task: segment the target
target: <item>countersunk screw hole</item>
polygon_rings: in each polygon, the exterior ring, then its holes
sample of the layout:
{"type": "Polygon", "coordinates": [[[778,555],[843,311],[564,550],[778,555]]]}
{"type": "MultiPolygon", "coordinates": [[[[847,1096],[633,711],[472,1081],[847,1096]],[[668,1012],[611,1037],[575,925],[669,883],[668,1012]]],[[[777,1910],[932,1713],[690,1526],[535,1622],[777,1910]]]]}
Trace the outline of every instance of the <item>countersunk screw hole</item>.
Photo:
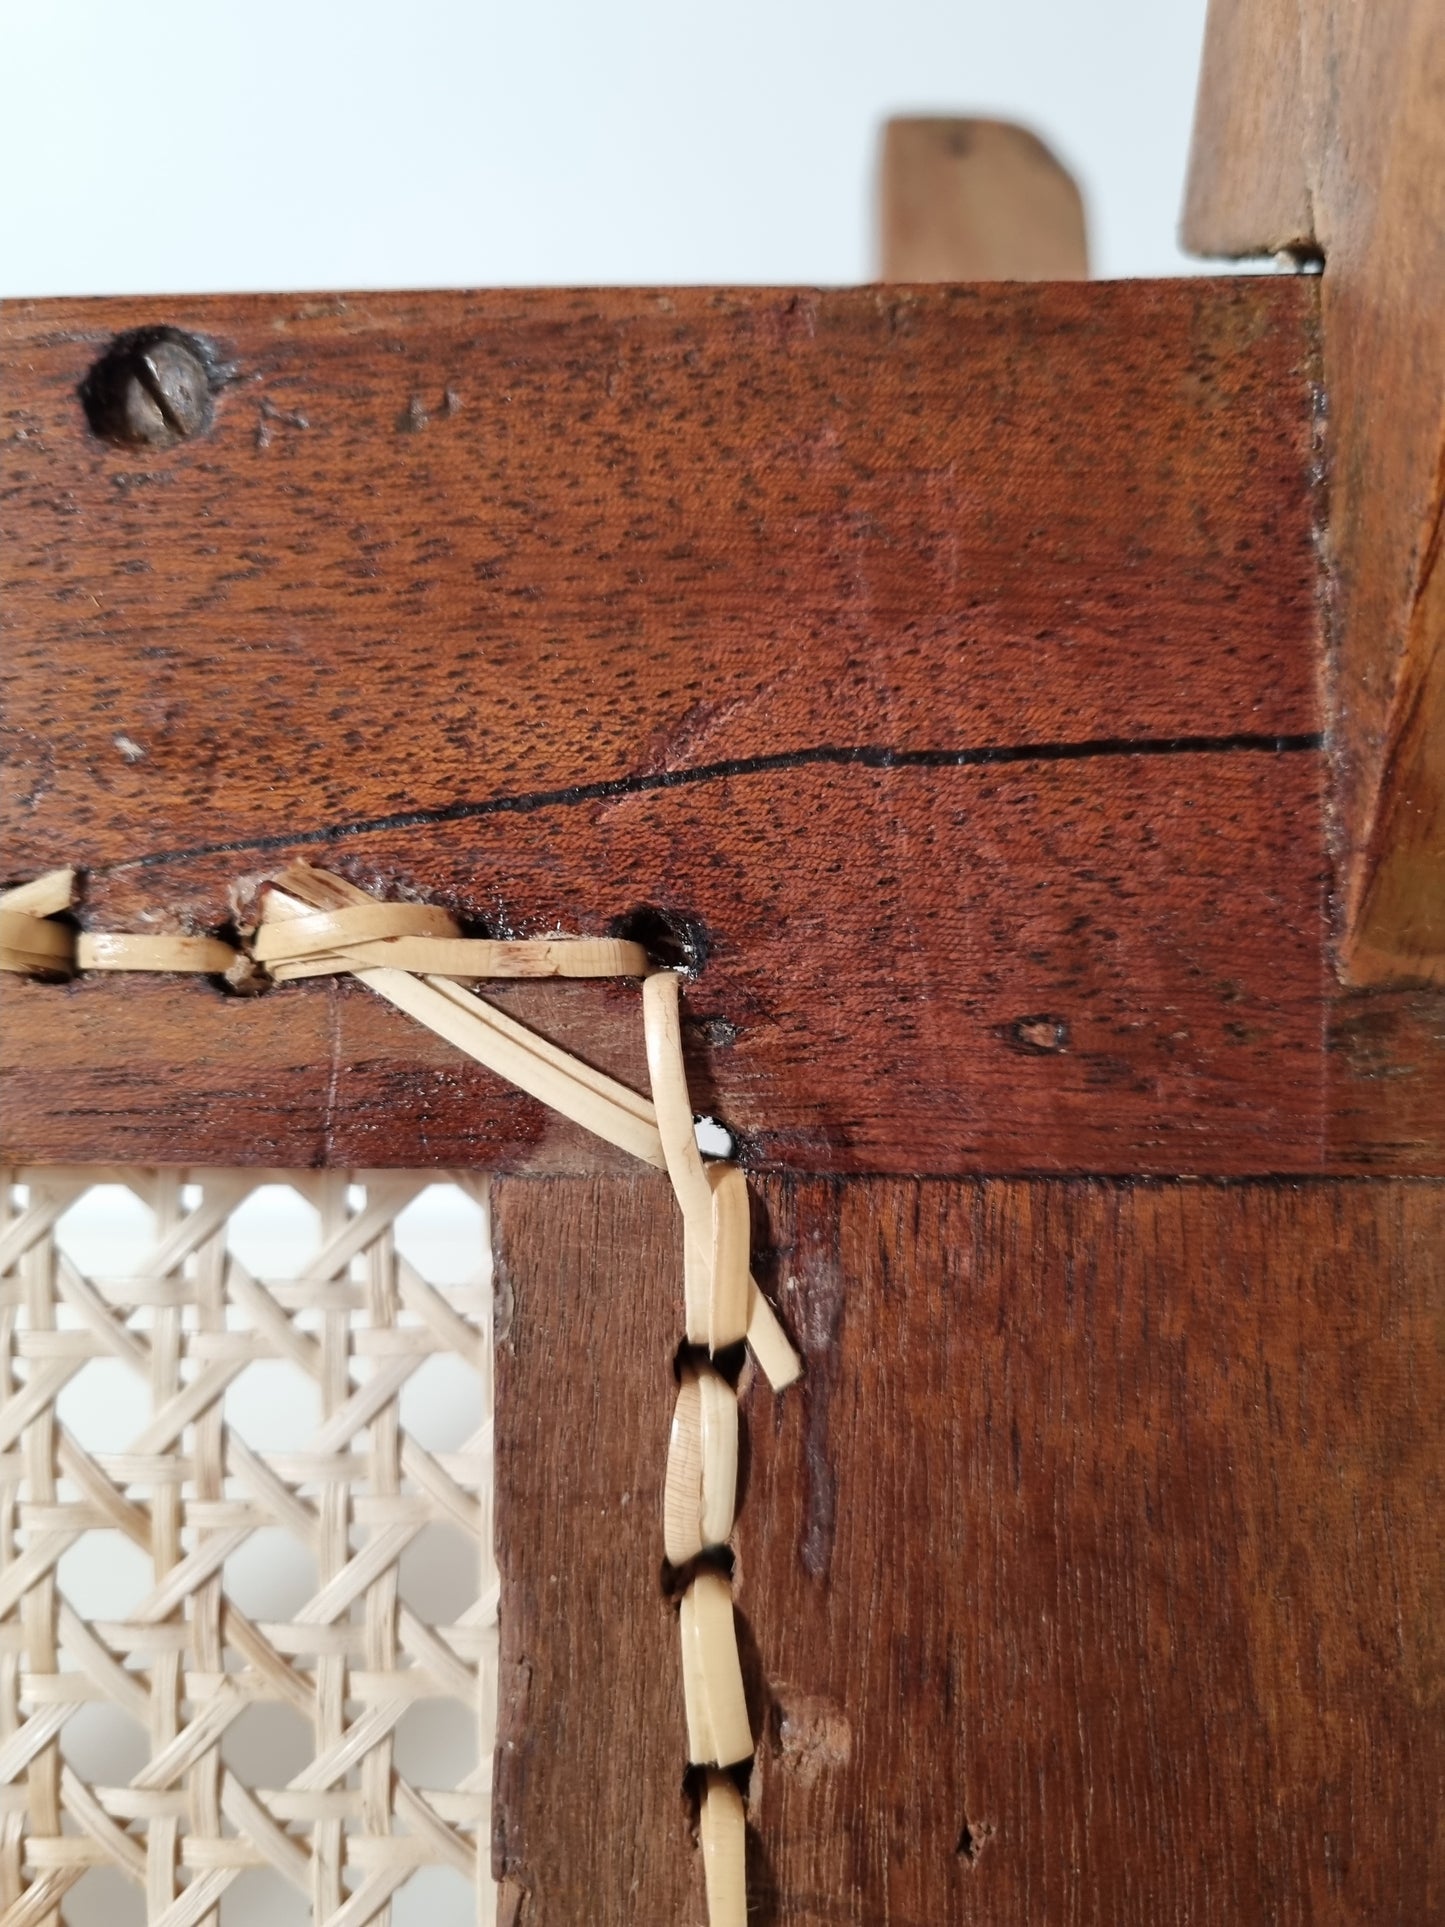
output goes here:
{"type": "Polygon", "coordinates": [[[78,390],[90,427],[99,437],[120,445],[166,447],[207,432],[214,418],[213,395],[224,376],[210,347],[200,339],[170,327],[146,327],[119,335],[93,366],[78,390]]]}

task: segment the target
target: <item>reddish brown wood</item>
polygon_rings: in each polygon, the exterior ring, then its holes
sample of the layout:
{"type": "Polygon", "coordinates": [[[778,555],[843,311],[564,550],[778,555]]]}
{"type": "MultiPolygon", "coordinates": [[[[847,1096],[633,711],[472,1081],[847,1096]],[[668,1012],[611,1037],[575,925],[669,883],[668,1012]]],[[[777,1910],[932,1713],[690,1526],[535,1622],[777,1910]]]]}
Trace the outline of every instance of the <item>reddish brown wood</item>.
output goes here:
{"type": "MultiPolygon", "coordinates": [[[[265,866],[277,838],[309,846],[367,820],[844,743],[891,749],[1305,731],[1318,725],[1308,462],[1313,290],[1227,281],[1084,288],[379,296],[306,304],[267,298],[7,305],[4,564],[12,691],[10,860],[36,863],[81,841],[98,910],[141,915],[166,883],[174,912],[224,910],[217,880],[265,866]],[[210,437],[161,452],[112,449],[86,435],[74,388],[113,329],[166,316],[212,336],[237,371],[210,437]],[[229,859],[185,869],[175,853],[221,842],[229,859]],[[205,711],[190,694],[204,667],[205,711]]],[[[483,907],[529,914],[502,876],[483,907]]]]}
{"type": "MultiPolygon", "coordinates": [[[[736,1544],[738,1602],[760,1751],[749,1800],[759,1917],[769,1922],[1118,1921],[1426,1921],[1445,1907],[1437,1630],[1445,1595],[1437,1529],[1445,1391],[1436,1327],[1445,1277],[1445,1187],[1413,1183],[1202,1186],[851,1181],[767,1184],[757,1218],[758,1257],[808,1358],[805,1381],[778,1401],[756,1380],[746,1398],[747,1476],[736,1544]]],[[[660,1590],[660,1479],[679,1314],[678,1241],[664,1187],[648,1180],[501,1182],[495,1194],[495,1231],[509,1325],[499,1364],[498,1454],[509,1729],[499,1762],[499,1867],[548,1922],[698,1921],[696,1871],[678,1792],[682,1737],[674,1627],[660,1590]]]]}
{"type": "Polygon", "coordinates": [[[888,282],[1085,279],[1088,272],[1084,207],[1078,187],[1067,169],[1039,138],[1018,124],[976,118],[931,116],[893,118],[884,127],[879,186],[881,279],[888,282]]]}
{"type": "Polygon", "coordinates": [[[1436,0],[1354,7],[1327,0],[1211,0],[1185,224],[1185,241],[1201,254],[1251,254],[1285,247],[1325,256],[1322,298],[1331,496],[1334,733],[1338,744],[1343,969],[1355,981],[1445,981],[1445,577],[1438,569],[1445,502],[1445,247],[1445,37],[1436,0]]]}
{"type": "MultiPolygon", "coordinates": [[[[1370,1167],[1399,1129],[1360,1121],[1353,1066],[1330,1061],[1317,617],[1311,495],[1313,287],[1238,282],[917,292],[459,295],[17,305],[8,315],[0,540],[6,680],[3,847],[10,876],[78,861],[92,927],[218,929],[294,853],[325,861],[379,892],[417,891],[495,930],[597,932],[642,905],[698,920],[711,951],[690,999],[693,1088],[738,1131],[754,1164],[818,1170],[1300,1171],[1370,1167]],[[233,369],[211,436],[161,452],[114,448],[88,435],[75,386],[114,328],[168,316],[211,336],[233,369]]],[[[352,986],[300,984],[244,1004],[206,983],[96,979],[67,988],[3,984],[4,1153],[12,1158],[234,1159],[590,1168],[594,1148],[352,986]]],[[[578,985],[507,992],[510,1007],[636,1082],[635,992],[578,985]]],[[[1418,1104],[1385,1168],[1445,1169],[1445,1110],[1418,1104]]],[[[1428,1023],[1383,1062],[1427,1091],[1445,1078],[1428,1023]]]]}
{"type": "Polygon", "coordinates": [[[666,1179],[650,1175],[606,1180],[519,1181],[497,1191],[494,1242],[498,1258],[496,1471],[498,1567],[502,1584],[499,1720],[494,1785],[494,1871],[519,1923],[705,1922],[702,1882],[683,1785],[686,1745],[676,1610],[663,1586],[662,1496],[680,1325],[681,1232],[666,1179]]]}
{"type": "MultiPolygon", "coordinates": [[[[1250,1174],[1445,1168],[1445,1021],[1427,993],[1337,996],[1329,970],[1313,436],[1315,288],[1283,282],[924,293],[456,296],[22,307],[9,317],[0,526],[7,678],[6,869],[81,863],[93,927],[221,927],[291,855],[318,857],[379,892],[416,891],[499,931],[598,931],[642,905],[691,921],[709,953],[688,998],[691,1085],[760,1169],[895,1174],[765,1185],[757,1257],[808,1357],[805,1385],[776,1404],[754,1385],[737,1579],[761,1750],[751,1791],[760,1917],[792,1921],[1424,1919],[1439,1911],[1438,1555],[1442,1188],[1428,1183],[926,1182],[970,1171],[1250,1174]],[[89,439],[74,389],[112,330],[152,318],[207,331],[236,370],[209,437],[146,456],[89,439]]],[[[513,1921],[675,1921],[701,1906],[681,1787],[682,1715],[658,1507],[680,1305],[678,1232],[663,1181],[597,1173],[598,1153],[352,985],[300,984],[248,1002],[204,983],[4,984],[9,1156],[476,1166],[593,1174],[500,1183],[499,1479],[505,1668],[496,1852],[513,1921]]],[[[639,1084],[636,988],[535,984],[503,993],[510,1008],[639,1084]]]]}
{"type": "Polygon", "coordinates": [[[1440,1161],[1435,1146],[1445,1114],[1445,997],[1432,990],[1378,989],[1349,992],[1332,1003],[1327,1048],[1330,1112],[1329,1160],[1336,1167],[1440,1174],[1440,1161]]]}
{"type": "MultiPolygon", "coordinates": [[[[19,305],[10,315],[3,515],[7,692],[6,867],[19,876],[66,859],[88,870],[83,918],[97,927],[220,927],[258,879],[298,852],[333,863],[368,886],[434,896],[497,929],[597,931],[641,904],[699,918],[712,951],[691,1003],[696,1084],[763,1162],[832,1169],[1316,1169],[1325,1158],[1321,762],[1313,750],[1318,660],[1309,476],[1312,290],[1232,284],[879,293],[366,297],[347,301],[19,305]],[[211,336],[235,370],[209,437],[167,451],[118,450],[86,433],[75,386],[113,329],[167,315],[211,336]]],[[[271,1161],[578,1163],[581,1146],[354,989],[305,984],[243,1006],[206,984],[94,980],[65,990],[7,986],[8,1155],[191,1158],[205,1144],[271,1161]]],[[[513,992],[514,1003],[628,1075],[638,1067],[630,992],[513,992]]]]}

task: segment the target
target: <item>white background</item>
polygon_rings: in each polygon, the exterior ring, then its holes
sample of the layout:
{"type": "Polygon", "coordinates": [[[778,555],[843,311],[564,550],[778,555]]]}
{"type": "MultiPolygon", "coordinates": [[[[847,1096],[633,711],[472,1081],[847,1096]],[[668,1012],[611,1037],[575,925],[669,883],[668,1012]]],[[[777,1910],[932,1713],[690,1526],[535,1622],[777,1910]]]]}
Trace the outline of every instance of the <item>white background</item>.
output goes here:
{"type": "Polygon", "coordinates": [[[0,0],[0,295],[628,282],[855,282],[875,274],[872,193],[878,124],[893,112],[961,111],[1020,119],[1045,137],[1079,177],[1089,205],[1095,274],[1107,277],[1190,272],[1175,240],[1206,0],[737,0],[705,7],[672,0],[171,0],[0,0]]]}

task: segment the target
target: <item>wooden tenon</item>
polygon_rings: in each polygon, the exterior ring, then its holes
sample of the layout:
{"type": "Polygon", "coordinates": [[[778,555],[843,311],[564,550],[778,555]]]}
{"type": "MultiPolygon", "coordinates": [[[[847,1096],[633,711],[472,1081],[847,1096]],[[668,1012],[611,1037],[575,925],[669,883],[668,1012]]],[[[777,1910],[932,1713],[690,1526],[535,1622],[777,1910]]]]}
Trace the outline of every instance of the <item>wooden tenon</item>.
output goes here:
{"type": "MultiPolygon", "coordinates": [[[[755,1182],[754,1262],[807,1359],[800,1387],[745,1386],[746,1467],[735,1575],[758,1756],[748,1791],[755,1918],[768,1923],[1422,1921],[1441,1914],[1440,1475],[1445,1192],[1445,995],[1418,982],[1343,987],[1332,948],[1329,511],[1319,454],[1321,280],[1288,276],[1151,283],[802,292],[564,293],[16,304],[3,313],[4,867],[15,878],[75,863],[90,927],[222,931],[286,862],[309,856],[377,893],[422,897],[492,935],[626,931],[695,968],[686,996],[694,1098],[737,1134],[755,1182]],[[177,327],[211,355],[214,420],[168,445],[104,440],[76,392],[117,332],[177,327]]],[[[305,981],[243,999],[201,979],[5,982],[6,1159],[490,1168],[501,1303],[497,1438],[504,1667],[494,1846],[506,1920],[654,1926],[703,1918],[683,1777],[674,1602],[658,1574],[682,1244],[671,1197],[349,984],[305,981]]],[[[497,1000],[583,1056],[642,1084],[635,986],[514,985],[497,1000]]]]}

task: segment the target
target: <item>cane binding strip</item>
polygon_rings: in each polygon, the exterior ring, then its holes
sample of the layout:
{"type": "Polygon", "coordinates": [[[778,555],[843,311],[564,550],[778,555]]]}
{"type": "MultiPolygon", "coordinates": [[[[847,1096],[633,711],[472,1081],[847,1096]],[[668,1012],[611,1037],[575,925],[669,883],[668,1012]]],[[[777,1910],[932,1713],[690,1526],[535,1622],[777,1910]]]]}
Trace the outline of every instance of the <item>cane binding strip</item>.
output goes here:
{"type": "MultiPolygon", "coordinates": [[[[747,1186],[736,1166],[704,1163],[698,1149],[682,1054],[679,978],[650,968],[639,945],[599,939],[501,943],[464,937],[451,917],[432,906],[379,903],[343,879],[300,863],[284,871],[266,892],[261,924],[241,951],[212,937],[75,932],[50,920],[73,902],[74,873],[63,870],[0,896],[0,968],[46,978],[94,969],[266,974],[275,981],[344,972],[531,1095],[669,1176],[684,1220],[684,1336],[697,1355],[682,1368],[668,1463],[663,1547],[674,1566],[699,1561],[682,1594],[679,1623],[690,1763],[703,1769],[699,1830],[712,1927],[746,1927],[745,1816],[739,1789],[727,1772],[753,1756],[729,1579],[710,1560],[733,1530],[738,1455],[737,1394],[707,1359],[745,1339],[775,1390],[792,1383],[802,1365],[750,1272],[747,1186]],[[457,982],[502,976],[640,976],[651,1100],[571,1057],[457,982]]],[[[345,1897],[340,1882],[341,1820],[317,1814],[309,1859],[283,1829],[298,1814],[283,1802],[269,1814],[220,1770],[213,1742],[239,1710],[244,1691],[223,1674],[207,1706],[181,1725],[173,1654],[159,1746],[144,1775],[145,1790],[160,1793],[207,1759],[209,1808],[250,1838],[264,1861],[314,1892],[316,1922],[351,1927],[380,1916],[404,1872],[385,1860],[345,1897]]],[[[442,1509],[467,1499],[396,1452],[393,1429],[382,1531],[366,1550],[352,1554],[333,1509],[315,1513],[244,1458],[239,1473],[322,1547],[326,1581],[296,1622],[325,1627],[376,1586],[395,1619],[394,1559],[409,1536],[414,1500],[394,1483],[407,1470],[442,1509]]],[[[346,1726],[337,1695],[346,1657],[321,1641],[315,1650],[320,1761],[304,1781],[317,1793],[362,1759],[367,1821],[377,1824],[389,1792],[387,1699],[346,1726]]],[[[243,1520],[221,1508],[210,1537],[183,1555],[173,1531],[157,1586],[132,1617],[159,1625],[209,1591],[243,1520]]],[[[144,1867],[151,1922],[176,1927],[204,1918],[226,1883],[225,1864],[197,1864],[191,1883],[174,1896],[175,1819],[167,1810],[154,1837],[169,1843],[171,1875],[157,1876],[152,1846],[144,1867]]],[[[224,1386],[228,1350],[220,1335],[198,1349],[207,1362],[188,1386],[176,1379],[136,1451],[168,1450],[208,1410],[207,1395],[224,1386]]],[[[356,1427],[376,1421],[404,1359],[399,1353],[358,1388],[330,1379],[339,1401],[322,1432],[325,1451],[343,1450],[356,1427]]],[[[125,1825],[143,1817],[124,1803],[112,1814],[78,1783],[69,1790],[72,1815],[117,1865],[138,1876],[136,1851],[125,1825]]],[[[230,1283],[267,1341],[314,1367],[318,1349],[248,1281],[230,1283]]],[[[396,1812],[444,1855],[463,1851],[439,1804],[399,1787],[396,1812]]],[[[227,1628],[278,1694],[301,1693],[286,1656],[229,1615],[227,1628]]],[[[37,1345],[35,1364],[11,1405],[12,1424],[47,1423],[44,1392],[60,1363],[37,1345]]],[[[59,1720],[39,1707],[0,1754],[11,1775],[52,1746],[59,1720]]],[[[20,1927],[53,1914],[50,1887],[14,1888],[0,1927],[20,1927]]],[[[30,1812],[59,1834],[53,1761],[30,1796],[30,1812]]],[[[26,1472],[53,1496],[43,1444],[26,1472]]],[[[367,1668],[387,1665],[386,1641],[367,1634],[367,1668]]],[[[101,1302],[102,1331],[116,1348],[129,1341],[101,1302]]],[[[38,1531],[49,1500],[23,1513],[21,1529],[38,1531]]],[[[128,1503],[106,1477],[99,1511],[128,1503]]],[[[34,1563],[32,1545],[10,1567],[9,1586],[34,1563]]],[[[49,1651],[43,1611],[24,1627],[49,1651]]],[[[204,1487],[207,1500],[220,1475],[212,1445],[204,1487]]],[[[343,1328],[331,1313],[322,1323],[334,1342],[343,1328]]],[[[219,1623],[205,1642],[214,1665],[219,1623]]]]}

